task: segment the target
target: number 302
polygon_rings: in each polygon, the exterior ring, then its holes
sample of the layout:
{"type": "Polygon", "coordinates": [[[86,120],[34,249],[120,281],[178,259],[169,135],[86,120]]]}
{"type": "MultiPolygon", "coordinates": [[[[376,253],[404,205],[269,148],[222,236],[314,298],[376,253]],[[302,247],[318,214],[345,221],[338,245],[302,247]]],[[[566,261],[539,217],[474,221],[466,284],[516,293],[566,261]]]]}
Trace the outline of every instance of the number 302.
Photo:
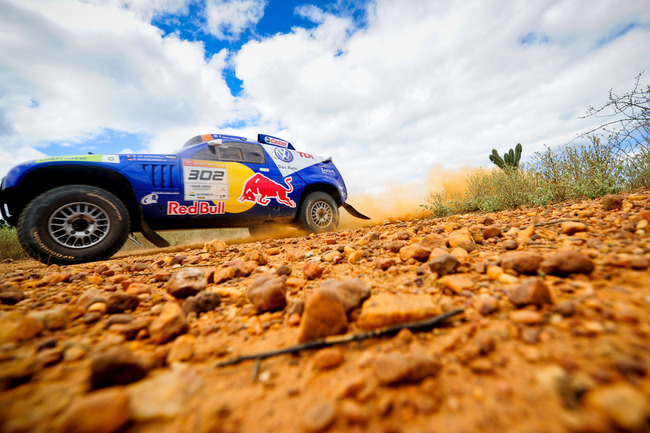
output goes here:
{"type": "Polygon", "coordinates": [[[224,172],[220,170],[191,170],[189,174],[188,180],[192,181],[197,180],[210,181],[210,180],[214,181],[223,180],[224,176],[224,172]]]}

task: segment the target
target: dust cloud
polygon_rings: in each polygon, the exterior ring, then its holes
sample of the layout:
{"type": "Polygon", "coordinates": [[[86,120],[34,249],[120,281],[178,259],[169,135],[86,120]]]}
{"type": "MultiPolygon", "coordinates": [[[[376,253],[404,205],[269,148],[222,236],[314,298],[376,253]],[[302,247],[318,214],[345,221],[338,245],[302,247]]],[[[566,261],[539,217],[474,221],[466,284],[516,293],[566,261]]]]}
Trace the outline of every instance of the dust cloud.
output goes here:
{"type": "Polygon", "coordinates": [[[478,169],[474,168],[463,168],[453,171],[448,170],[437,164],[430,169],[425,179],[418,183],[400,184],[390,184],[384,185],[383,190],[380,194],[365,194],[349,197],[348,203],[361,213],[371,218],[370,220],[360,220],[349,215],[345,210],[341,210],[340,229],[350,229],[368,226],[386,221],[407,220],[424,217],[428,214],[420,205],[426,205],[428,196],[433,192],[445,193],[449,196],[456,196],[464,193],[466,186],[466,179],[468,175],[475,173],[478,169]]]}

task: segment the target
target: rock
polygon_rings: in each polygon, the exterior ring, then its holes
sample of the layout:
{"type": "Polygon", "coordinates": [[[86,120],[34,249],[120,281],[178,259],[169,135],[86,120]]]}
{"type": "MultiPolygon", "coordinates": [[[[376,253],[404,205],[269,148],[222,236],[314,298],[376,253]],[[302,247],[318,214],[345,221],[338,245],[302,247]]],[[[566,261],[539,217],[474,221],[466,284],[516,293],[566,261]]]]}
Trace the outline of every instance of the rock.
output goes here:
{"type": "Polygon", "coordinates": [[[194,346],[196,339],[193,335],[186,334],[180,336],[173,341],[171,348],[167,357],[167,364],[171,364],[174,362],[182,362],[188,360],[193,356],[194,346]]]}
{"type": "Polygon", "coordinates": [[[341,404],[340,409],[340,416],[347,422],[345,423],[353,425],[355,424],[364,425],[367,423],[370,416],[367,409],[365,407],[354,401],[349,399],[345,399],[341,404]]]}
{"type": "Polygon", "coordinates": [[[502,243],[503,248],[507,250],[516,250],[519,246],[519,245],[516,240],[510,239],[503,242],[502,243]]]}
{"type": "Polygon", "coordinates": [[[384,271],[397,264],[397,260],[394,258],[381,258],[375,261],[375,266],[379,269],[384,270],[384,271]]]}
{"type": "Polygon", "coordinates": [[[43,311],[34,311],[28,315],[40,321],[43,325],[45,329],[50,330],[56,330],[65,329],[68,325],[69,320],[65,308],[58,307],[43,311]]]}
{"type": "Polygon", "coordinates": [[[498,310],[498,301],[492,296],[486,294],[482,294],[484,295],[479,296],[478,300],[475,305],[480,314],[485,316],[490,314],[498,310]]]}
{"type": "Polygon", "coordinates": [[[432,272],[434,272],[442,276],[456,273],[457,270],[460,265],[459,259],[450,254],[444,253],[433,258],[427,262],[427,264],[432,272]]]}
{"type": "Polygon", "coordinates": [[[516,310],[518,311],[513,311],[508,315],[513,322],[518,323],[529,325],[539,324],[544,323],[544,316],[537,311],[525,310],[516,310]]]}
{"type": "Polygon", "coordinates": [[[419,241],[419,245],[432,250],[436,248],[441,248],[446,247],[447,242],[443,236],[435,234],[431,234],[426,236],[419,241]]]}
{"type": "Polygon", "coordinates": [[[313,368],[319,370],[326,370],[334,368],[339,366],[343,362],[344,358],[344,351],[337,347],[330,347],[323,349],[319,350],[314,356],[312,362],[313,368]]]}
{"type": "Polygon", "coordinates": [[[236,277],[237,272],[234,267],[224,267],[212,271],[208,274],[207,279],[207,283],[219,284],[225,281],[231,280],[236,277]]]}
{"type": "Polygon", "coordinates": [[[310,280],[314,280],[315,279],[320,278],[324,270],[323,267],[314,262],[309,261],[305,263],[303,268],[303,272],[306,278],[310,280]]]}
{"type": "Polygon", "coordinates": [[[66,410],[61,418],[61,424],[60,431],[72,433],[111,433],[116,432],[122,428],[129,420],[129,398],[123,387],[111,387],[113,388],[92,392],[83,396],[73,402],[66,410]]]}
{"type": "Polygon", "coordinates": [[[149,334],[152,341],[156,344],[162,344],[172,340],[178,336],[187,332],[188,326],[181,307],[176,302],[169,302],[165,304],[160,315],[153,320],[149,326],[149,334]]]}
{"type": "Polygon", "coordinates": [[[558,252],[545,259],[540,265],[540,270],[546,274],[550,275],[565,276],[574,273],[590,274],[594,269],[594,264],[592,260],[583,254],[575,251],[561,251],[563,252],[558,252]]]}
{"type": "Polygon", "coordinates": [[[347,329],[348,322],[344,306],[338,296],[329,289],[317,289],[310,295],[306,299],[305,306],[301,320],[299,331],[298,341],[303,342],[310,341],[331,335],[344,333],[347,329]]]}
{"type": "Polygon", "coordinates": [[[165,285],[167,292],[175,298],[184,298],[195,295],[207,287],[207,281],[202,269],[196,268],[184,268],[174,272],[165,285]]]}
{"type": "Polygon", "coordinates": [[[534,277],[526,279],[522,284],[520,284],[508,291],[508,298],[515,306],[520,307],[528,305],[535,305],[540,306],[553,303],[550,290],[542,278],[534,277]]]}
{"type": "Polygon", "coordinates": [[[320,401],[310,406],[305,412],[302,419],[302,426],[305,432],[310,433],[320,433],[325,431],[334,423],[336,416],[336,410],[334,405],[327,401],[320,401]]]}
{"type": "Polygon", "coordinates": [[[118,292],[110,295],[106,304],[106,313],[110,314],[119,313],[129,310],[133,311],[139,306],[140,300],[137,296],[118,292]]]}
{"type": "Polygon", "coordinates": [[[227,244],[223,241],[216,239],[213,240],[205,243],[204,246],[203,251],[206,252],[212,253],[225,251],[227,248],[227,244]]]}
{"type": "Polygon", "coordinates": [[[476,286],[472,279],[464,275],[458,274],[453,275],[448,275],[444,276],[437,281],[441,286],[450,290],[455,294],[459,294],[464,291],[469,291],[473,290],[476,286]]]}
{"type": "Polygon", "coordinates": [[[247,294],[249,299],[255,306],[259,312],[281,310],[287,305],[286,296],[286,287],[284,278],[275,275],[258,277],[249,288],[247,294]]]}
{"type": "Polygon", "coordinates": [[[177,255],[172,258],[173,259],[169,262],[169,266],[173,266],[177,264],[181,264],[185,261],[187,260],[187,256],[183,255],[177,255]]]}
{"type": "Polygon", "coordinates": [[[376,357],[372,365],[373,372],[377,380],[380,385],[390,385],[408,382],[418,382],[427,377],[437,374],[441,367],[439,362],[428,356],[416,354],[381,354],[376,357]]]}
{"type": "Polygon", "coordinates": [[[412,295],[414,294],[402,294],[398,295],[390,293],[382,293],[372,296],[363,303],[361,313],[357,321],[357,326],[362,329],[366,330],[415,321],[422,320],[433,317],[440,314],[440,309],[434,304],[431,296],[424,294],[412,295]]]}
{"type": "Polygon", "coordinates": [[[29,357],[30,358],[17,359],[2,363],[2,369],[0,369],[0,391],[12,388],[29,381],[34,374],[39,370],[39,364],[37,363],[35,358],[29,357]]]}
{"type": "Polygon", "coordinates": [[[148,372],[143,363],[138,359],[127,349],[120,347],[114,347],[105,352],[91,356],[91,388],[96,389],[105,388],[118,385],[125,385],[139,380],[145,377],[148,372]]]}
{"type": "Polygon", "coordinates": [[[619,427],[627,431],[640,431],[647,426],[646,421],[648,410],[648,400],[644,394],[627,383],[621,383],[595,389],[587,393],[584,399],[584,403],[587,408],[593,408],[604,413],[619,427]]]}
{"type": "Polygon", "coordinates": [[[497,238],[502,236],[502,231],[499,227],[493,226],[489,226],[491,227],[487,227],[483,230],[482,235],[484,239],[497,238]]]}
{"type": "Polygon", "coordinates": [[[179,415],[189,398],[196,393],[202,382],[196,372],[190,369],[174,369],[144,380],[127,387],[127,392],[130,398],[130,408],[131,416],[134,421],[142,422],[171,419],[179,415]]]}
{"type": "Polygon", "coordinates": [[[9,311],[1,314],[0,317],[0,345],[12,342],[18,342],[29,339],[39,334],[45,328],[42,322],[34,318],[16,311],[9,311]]]}
{"type": "Polygon", "coordinates": [[[357,278],[353,279],[340,280],[336,279],[329,279],[322,283],[319,287],[334,291],[341,301],[346,312],[347,313],[360,306],[362,301],[366,300],[370,295],[370,288],[361,280],[357,278]]]}
{"type": "Polygon", "coordinates": [[[386,248],[392,253],[399,253],[399,252],[403,247],[407,245],[407,242],[400,240],[394,240],[388,244],[386,248]]]}
{"type": "Polygon", "coordinates": [[[576,233],[583,232],[587,230],[587,225],[583,223],[571,221],[566,221],[562,223],[560,227],[563,234],[570,236],[576,233]]]}
{"type": "Polygon", "coordinates": [[[608,211],[621,209],[623,202],[623,197],[619,195],[607,195],[602,198],[601,204],[602,203],[603,210],[608,211]]]}
{"type": "Polygon", "coordinates": [[[285,265],[281,265],[283,266],[278,267],[276,271],[276,275],[281,276],[290,276],[292,272],[292,270],[289,266],[285,265]]]}
{"type": "Polygon", "coordinates": [[[11,284],[4,284],[0,285],[0,304],[10,305],[14,305],[22,300],[26,297],[23,291],[19,289],[11,284]]]}
{"type": "MultiPolygon", "coordinates": [[[[465,227],[458,230],[453,231],[449,234],[448,239],[448,243],[450,248],[460,247],[465,249],[470,248],[472,251],[475,247],[475,244],[470,232],[469,232],[468,228],[465,227]]],[[[468,252],[472,252],[469,249],[468,252]]]]}
{"type": "Polygon", "coordinates": [[[417,244],[408,245],[401,248],[399,252],[400,259],[404,262],[408,261],[410,259],[414,259],[421,262],[425,262],[429,257],[431,253],[431,249],[416,243],[417,244]]]}
{"type": "Polygon", "coordinates": [[[220,305],[221,299],[219,295],[215,293],[207,291],[202,291],[197,295],[186,298],[182,307],[183,311],[186,316],[191,312],[195,312],[198,314],[214,310],[216,308],[220,305]]]}
{"type": "Polygon", "coordinates": [[[513,251],[503,255],[500,260],[500,265],[503,270],[512,270],[519,274],[536,274],[543,259],[541,255],[529,252],[521,251],[513,251]]]}

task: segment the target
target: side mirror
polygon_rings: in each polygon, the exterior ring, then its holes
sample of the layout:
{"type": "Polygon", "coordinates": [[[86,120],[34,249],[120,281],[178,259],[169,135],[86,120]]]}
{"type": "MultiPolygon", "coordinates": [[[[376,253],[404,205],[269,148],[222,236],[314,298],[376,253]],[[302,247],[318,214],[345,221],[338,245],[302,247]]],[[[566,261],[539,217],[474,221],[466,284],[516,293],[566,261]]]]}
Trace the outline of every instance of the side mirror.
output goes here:
{"type": "Polygon", "coordinates": [[[322,162],[323,163],[328,163],[332,162],[332,157],[330,156],[328,157],[323,159],[322,162]]]}
{"type": "Polygon", "coordinates": [[[221,139],[217,139],[209,141],[206,143],[210,146],[215,147],[221,146],[219,145],[223,144],[223,140],[221,139]]]}

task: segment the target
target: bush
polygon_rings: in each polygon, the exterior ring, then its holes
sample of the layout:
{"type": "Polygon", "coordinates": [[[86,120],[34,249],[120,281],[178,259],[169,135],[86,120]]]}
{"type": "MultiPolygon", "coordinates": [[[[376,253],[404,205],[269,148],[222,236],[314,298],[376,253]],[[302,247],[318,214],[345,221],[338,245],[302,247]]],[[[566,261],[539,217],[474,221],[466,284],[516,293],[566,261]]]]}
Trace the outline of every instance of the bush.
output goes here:
{"type": "Polygon", "coordinates": [[[17,238],[16,229],[5,224],[0,224],[0,260],[11,259],[19,259],[29,257],[27,253],[22,248],[17,238]]]}

